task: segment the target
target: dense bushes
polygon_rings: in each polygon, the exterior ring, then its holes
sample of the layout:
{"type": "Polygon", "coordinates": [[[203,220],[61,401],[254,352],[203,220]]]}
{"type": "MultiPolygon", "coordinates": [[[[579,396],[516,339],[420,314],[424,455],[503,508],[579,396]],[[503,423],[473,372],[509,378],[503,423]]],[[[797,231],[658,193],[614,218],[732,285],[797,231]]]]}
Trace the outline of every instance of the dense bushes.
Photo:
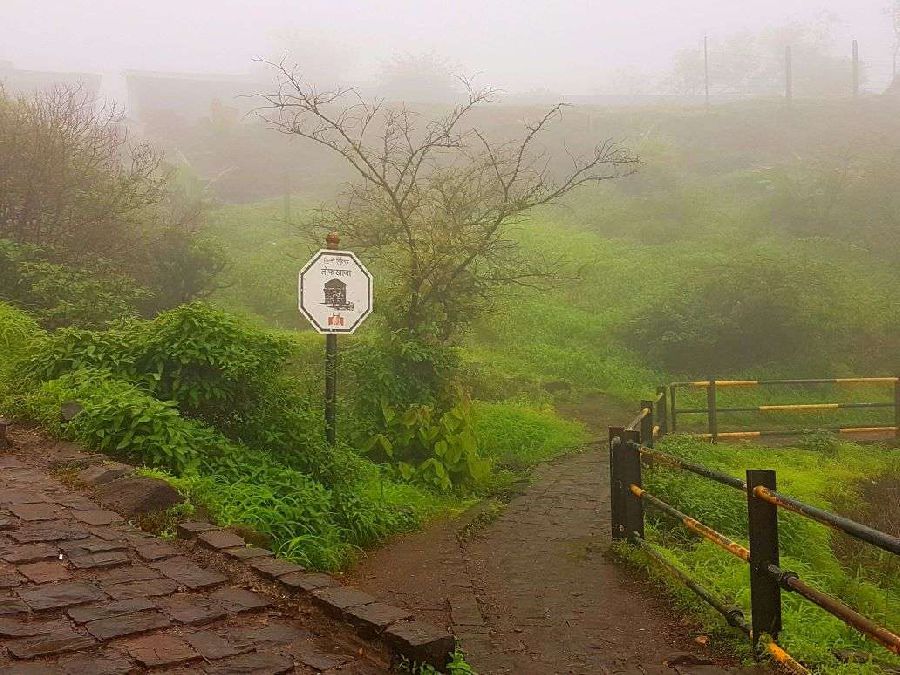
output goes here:
{"type": "Polygon", "coordinates": [[[357,547],[371,545],[392,533],[412,528],[441,501],[410,485],[398,485],[395,476],[343,446],[328,448],[322,438],[320,405],[293,376],[310,383],[319,376],[304,372],[305,364],[288,337],[257,329],[234,317],[195,303],[163,314],[153,321],[131,320],[105,332],[66,328],[46,336],[22,313],[0,304],[0,311],[13,319],[4,324],[0,338],[16,347],[19,358],[13,387],[0,392],[0,409],[35,420],[55,433],[118,457],[170,472],[173,480],[222,523],[246,525],[265,535],[279,552],[312,567],[335,569],[347,563],[357,547]],[[60,412],[65,403],[76,413],[65,423],[60,412]]]}
{"type": "Polygon", "coordinates": [[[76,324],[84,328],[99,328],[114,320],[138,315],[141,307],[153,294],[147,289],[139,286],[134,280],[112,271],[109,266],[96,262],[86,267],[78,267],[53,263],[47,252],[37,247],[16,244],[8,240],[0,239],[0,299],[25,308],[45,327],[52,328],[76,324]]]}
{"type": "Polygon", "coordinates": [[[784,374],[817,372],[826,374],[851,364],[865,367],[868,354],[874,351],[880,364],[896,341],[889,327],[867,319],[867,325],[848,321],[862,307],[854,303],[857,297],[867,305],[871,302],[839,266],[758,254],[728,261],[697,273],[673,293],[639,307],[621,336],[629,346],[656,366],[674,373],[708,374],[770,371],[784,374]]]}
{"type": "Polygon", "coordinates": [[[104,368],[117,376],[141,385],[160,399],[174,401],[184,413],[215,423],[226,425],[228,420],[252,403],[263,384],[287,359],[290,347],[286,340],[252,327],[235,317],[199,304],[183,306],[161,315],[152,322],[131,321],[111,331],[97,332],[71,328],[58,331],[49,337],[27,365],[29,372],[41,379],[51,379],[77,368],[104,368]]]}
{"type": "Polygon", "coordinates": [[[115,379],[108,371],[80,369],[41,384],[28,396],[20,400],[18,412],[38,421],[61,435],[114,456],[181,474],[196,467],[200,456],[215,453],[223,439],[212,431],[192,423],[181,416],[174,404],[156,399],[143,390],[122,380],[115,379]],[[60,414],[61,405],[72,402],[81,409],[70,422],[63,424],[60,414]]]}

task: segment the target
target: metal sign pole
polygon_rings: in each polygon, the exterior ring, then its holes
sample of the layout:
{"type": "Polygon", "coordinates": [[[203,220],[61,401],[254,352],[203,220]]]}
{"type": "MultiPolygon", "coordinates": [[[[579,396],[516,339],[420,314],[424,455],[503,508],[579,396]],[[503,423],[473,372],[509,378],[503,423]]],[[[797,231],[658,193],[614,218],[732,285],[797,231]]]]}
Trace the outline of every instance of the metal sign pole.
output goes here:
{"type": "Polygon", "coordinates": [[[325,335],[325,386],[324,417],[326,442],[333,447],[337,440],[338,356],[338,333],[352,334],[371,313],[373,308],[373,277],[353,252],[339,250],[340,239],[337,233],[333,232],[326,237],[326,247],[316,252],[298,274],[298,308],[318,332],[325,335]]]}
{"type": "MultiPolygon", "coordinates": [[[[325,430],[327,445],[334,446],[336,442],[336,429],[337,375],[338,347],[337,334],[329,332],[326,336],[325,365],[325,430]]],[[[326,236],[326,250],[338,250],[340,242],[339,234],[332,232],[326,236]]]]}

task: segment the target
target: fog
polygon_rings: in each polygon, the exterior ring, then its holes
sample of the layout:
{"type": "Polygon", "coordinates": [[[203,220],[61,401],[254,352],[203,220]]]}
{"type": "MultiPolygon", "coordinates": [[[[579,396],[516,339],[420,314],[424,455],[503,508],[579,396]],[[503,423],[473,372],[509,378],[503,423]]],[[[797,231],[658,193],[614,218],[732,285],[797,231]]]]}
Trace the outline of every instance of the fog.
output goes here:
{"type": "Polygon", "coordinates": [[[623,78],[637,83],[666,71],[678,50],[696,46],[706,32],[713,40],[737,33],[796,23],[827,28],[836,48],[849,50],[850,39],[858,39],[868,75],[866,87],[877,91],[889,82],[893,35],[884,0],[683,0],[633,0],[626,2],[575,0],[561,2],[478,0],[386,0],[379,3],[341,0],[181,0],[1,0],[0,5],[0,59],[23,69],[103,73],[106,93],[118,94],[116,74],[128,69],[189,72],[240,73],[252,71],[254,58],[276,56],[290,45],[297,57],[313,70],[324,62],[329,73],[351,82],[366,82],[376,77],[382,62],[399,53],[434,53],[458,71],[474,75],[511,93],[542,89],[567,94],[606,92],[623,78]]]}

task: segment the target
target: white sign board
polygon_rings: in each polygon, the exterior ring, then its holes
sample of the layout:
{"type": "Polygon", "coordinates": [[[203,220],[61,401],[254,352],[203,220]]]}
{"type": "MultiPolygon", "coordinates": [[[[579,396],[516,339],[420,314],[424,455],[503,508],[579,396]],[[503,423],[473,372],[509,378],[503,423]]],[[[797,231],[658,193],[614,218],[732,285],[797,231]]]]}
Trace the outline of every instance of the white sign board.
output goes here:
{"type": "Polygon", "coordinates": [[[371,274],[351,251],[319,250],[299,273],[299,309],[319,333],[352,333],[371,313],[373,305],[373,280],[371,274]]]}

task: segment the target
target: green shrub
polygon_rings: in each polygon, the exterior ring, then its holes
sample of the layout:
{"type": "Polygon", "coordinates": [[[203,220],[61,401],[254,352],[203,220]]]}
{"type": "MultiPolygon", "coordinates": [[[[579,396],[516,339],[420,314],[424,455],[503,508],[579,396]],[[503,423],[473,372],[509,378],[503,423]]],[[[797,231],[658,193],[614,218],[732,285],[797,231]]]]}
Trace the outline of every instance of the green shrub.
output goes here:
{"type": "Polygon", "coordinates": [[[115,379],[108,371],[83,369],[41,384],[32,394],[24,399],[22,412],[65,437],[84,443],[87,447],[179,474],[196,466],[199,454],[212,451],[225,440],[213,431],[184,419],[173,404],[159,401],[143,390],[129,383],[115,379]],[[60,408],[66,402],[77,402],[81,409],[70,422],[63,424],[60,408]]]}
{"type": "Polygon", "coordinates": [[[627,345],[658,366],[675,373],[735,373],[751,369],[772,368],[784,373],[809,369],[819,372],[831,372],[830,355],[847,353],[854,327],[840,315],[840,281],[834,278],[835,270],[800,264],[797,260],[777,259],[758,255],[747,259],[731,260],[695,275],[677,293],[640,306],[621,336],[627,345]]]}
{"type": "Polygon", "coordinates": [[[34,319],[27,313],[10,305],[0,301],[0,352],[3,356],[3,361],[8,362],[23,355],[34,342],[44,334],[34,319]]]}
{"type": "Polygon", "coordinates": [[[122,378],[145,387],[158,398],[175,401],[180,409],[209,423],[226,427],[240,410],[251,406],[257,393],[285,361],[290,351],[290,343],[284,338],[251,326],[234,316],[195,302],[162,314],[152,321],[131,321],[113,330],[98,332],[71,328],[58,331],[47,339],[28,364],[28,371],[37,379],[51,379],[77,368],[103,368],[122,378]]]}
{"type": "Polygon", "coordinates": [[[30,310],[40,323],[48,328],[75,325],[87,328],[104,326],[112,321],[137,315],[142,304],[148,301],[152,294],[132,279],[116,272],[107,265],[95,261],[90,267],[78,268],[51,262],[49,256],[39,248],[16,244],[0,238],[0,298],[30,310]]]}
{"type": "Polygon", "coordinates": [[[432,407],[419,405],[410,407],[401,412],[382,401],[382,431],[374,436],[367,445],[367,451],[378,461],[389,461],[402,479],[423,483],[444,491],[449,490],[455,486],[472,487],[482,483],[490,474],[491,462],[480,457],[472,419],[471,404],[465,398],[444,414],[437,414],[432,407]]]}

